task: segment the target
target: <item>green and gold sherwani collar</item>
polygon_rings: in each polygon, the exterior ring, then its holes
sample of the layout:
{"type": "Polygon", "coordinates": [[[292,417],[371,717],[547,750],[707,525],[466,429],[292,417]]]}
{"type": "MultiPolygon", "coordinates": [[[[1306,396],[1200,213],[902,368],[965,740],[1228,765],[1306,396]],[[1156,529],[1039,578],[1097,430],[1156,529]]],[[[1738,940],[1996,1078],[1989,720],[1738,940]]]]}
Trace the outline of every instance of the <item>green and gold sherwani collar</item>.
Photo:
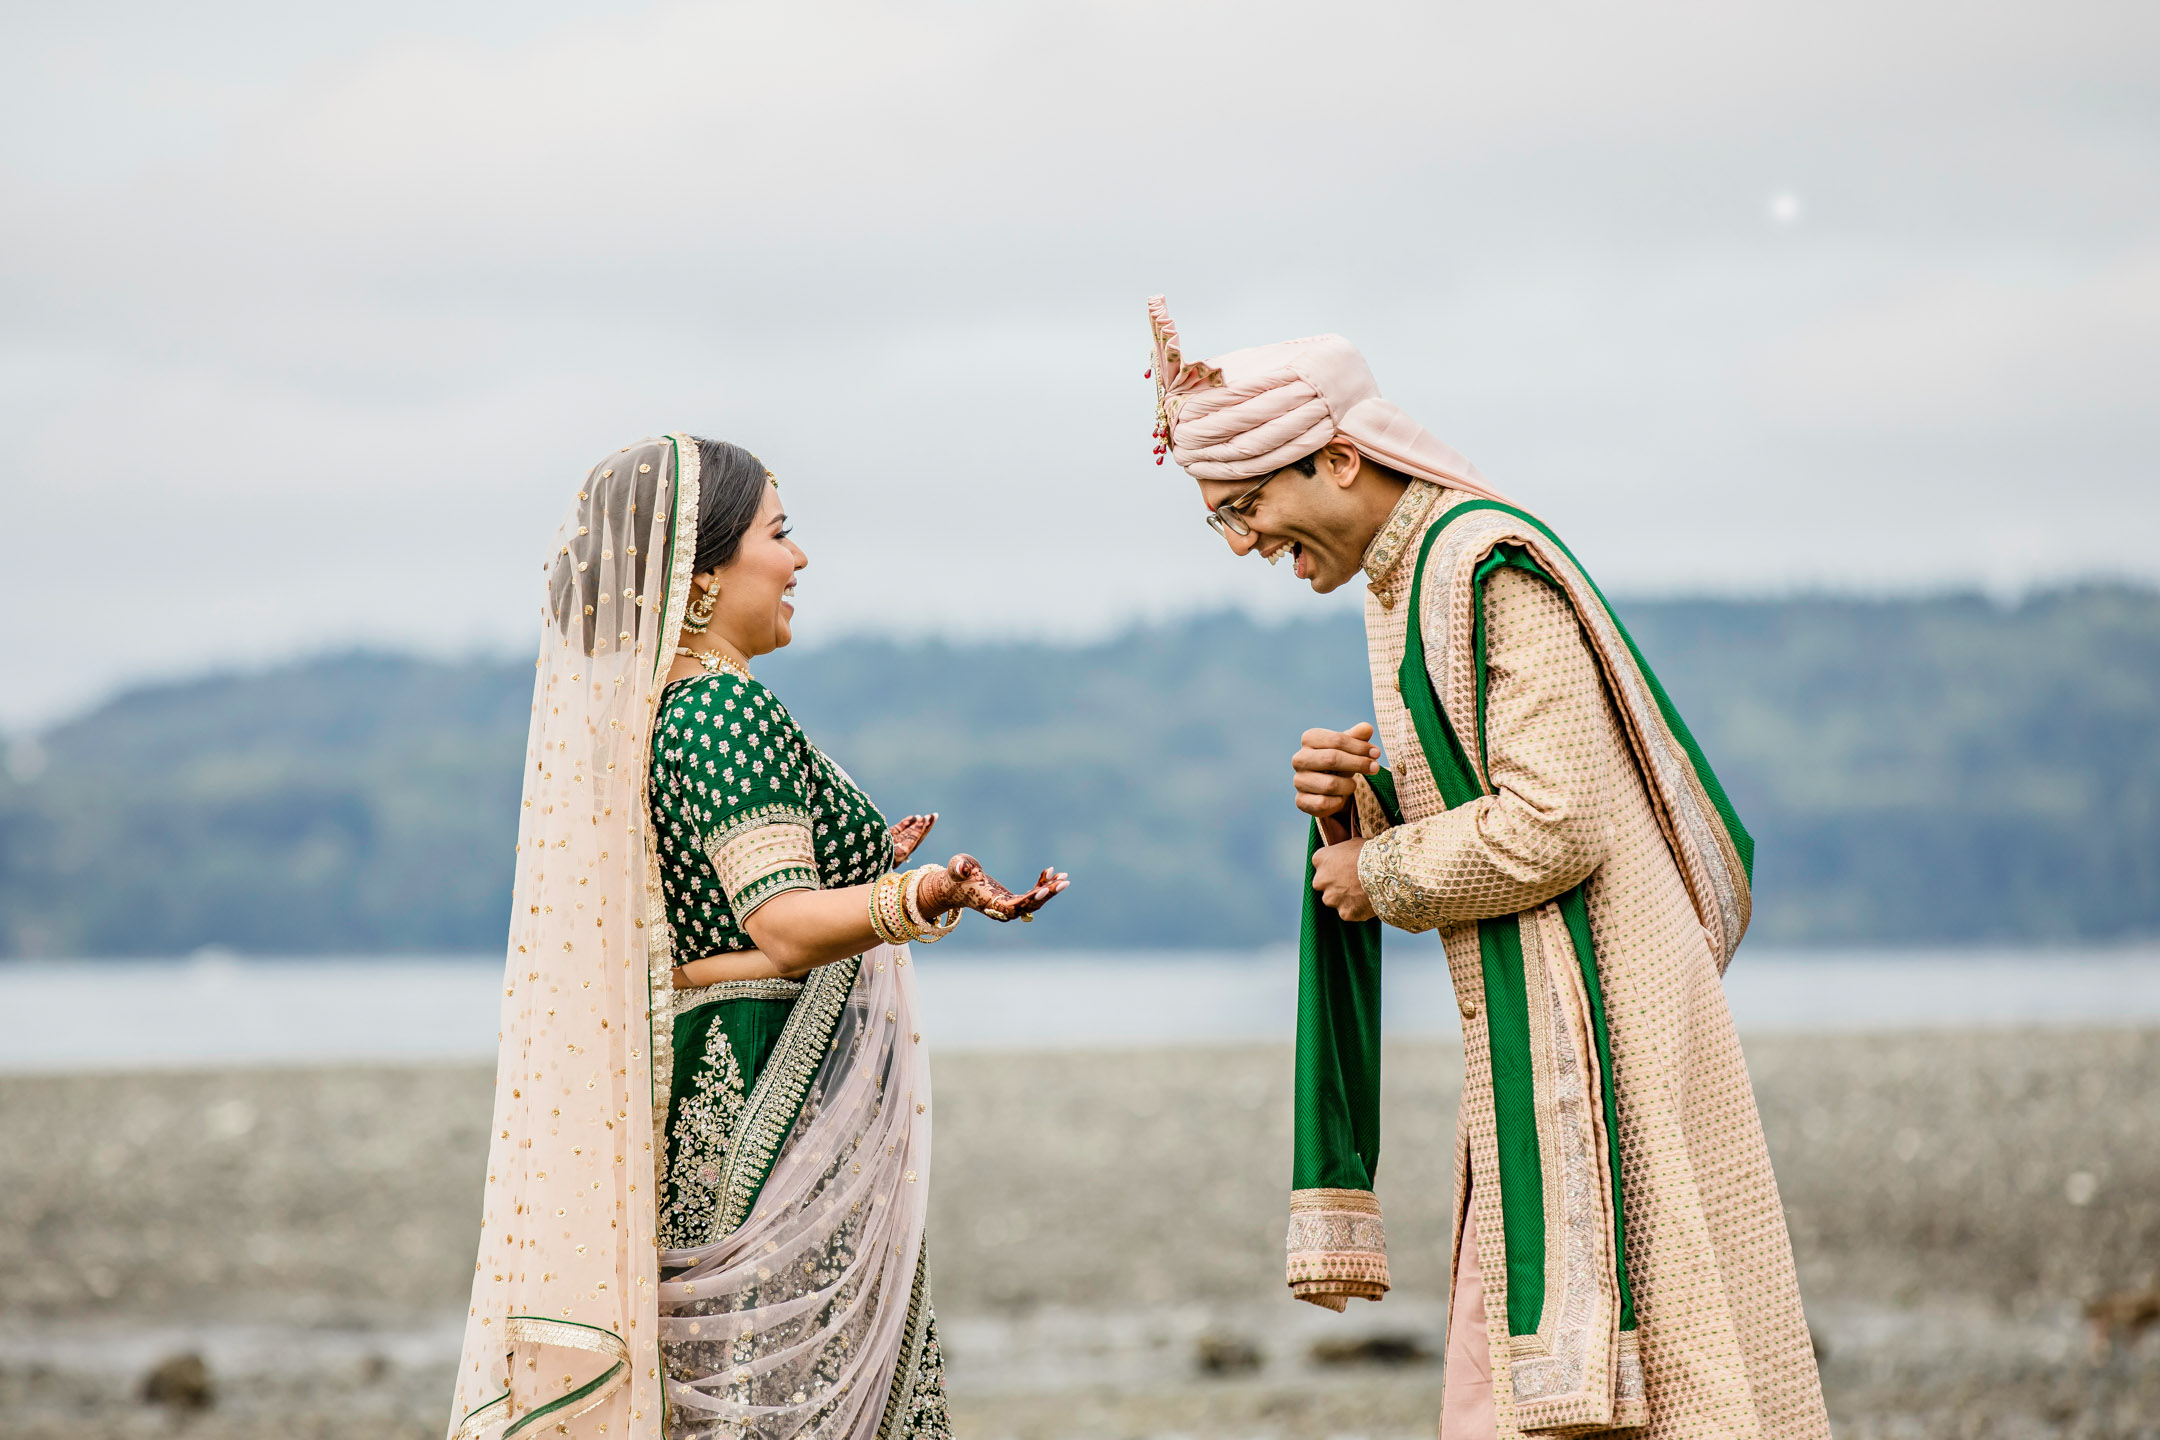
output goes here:
{"type": "Polygon", "coordinates": [[[1371,591],[1384,608],[1392,609],[1409,586],[1412,568],[1401,563],[1415,549],[1415,542],[1443,492],[1443,488],[1422,480],[1413,480],[1367,548],[1362,563],[1371,591]]]}

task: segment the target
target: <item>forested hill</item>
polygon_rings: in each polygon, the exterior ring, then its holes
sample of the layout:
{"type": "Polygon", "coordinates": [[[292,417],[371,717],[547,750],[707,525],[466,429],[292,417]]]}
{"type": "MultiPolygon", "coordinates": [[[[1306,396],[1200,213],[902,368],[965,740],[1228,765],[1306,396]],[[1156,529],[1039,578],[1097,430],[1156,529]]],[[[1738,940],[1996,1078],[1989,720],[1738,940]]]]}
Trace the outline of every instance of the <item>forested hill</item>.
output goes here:
{"type": "MultiPolygon", "coordinates": [[[[2160,935],[2160,592],[2096,585],[2040,595],[2010,609],[1968,595],[1912,600],[1679,601],[1625,604],[1621,613],[1694,729],[1757,839],[1757,942],[1807,943],[2095,940],[2160,935]]],[[[504,933],[531,671],[529,661],[461,666],[352,653],[262,673],[139,690],[13,750],[0,786],[0,950],[17,955],[182,953],[209,943],[268,953],[494,950],[504,933]]],[[[894,815],[918,808],[944,812],[931,854],[968,847],[1009,877],[1055,862],[1077,882],[1043,922],[1027,929],[964,925],[962,943],[1094,946],[1244,946],[1293,938],[1304,826],[1287,805],[1287,758],[1302,727],[1370,714],[1361,635],[1354,618],[1274,627],[1220,614],[1087,646],[852,643],[768,658],[759,669],[816,738],[894,815]]]]}

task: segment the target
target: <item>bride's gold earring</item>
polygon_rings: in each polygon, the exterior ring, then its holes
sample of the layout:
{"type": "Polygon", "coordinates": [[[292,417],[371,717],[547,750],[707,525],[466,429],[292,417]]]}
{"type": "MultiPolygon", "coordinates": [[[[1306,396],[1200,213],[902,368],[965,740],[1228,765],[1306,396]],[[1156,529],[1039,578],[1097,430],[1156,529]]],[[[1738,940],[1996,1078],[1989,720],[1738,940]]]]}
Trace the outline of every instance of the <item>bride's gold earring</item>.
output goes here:
{"type": "Polygon", "coordinates": [[[696,594],[686,608],[684,628],[691,633],[701,634],[708,628],[718,596],[718,587],[715,585],[696,594]]]}

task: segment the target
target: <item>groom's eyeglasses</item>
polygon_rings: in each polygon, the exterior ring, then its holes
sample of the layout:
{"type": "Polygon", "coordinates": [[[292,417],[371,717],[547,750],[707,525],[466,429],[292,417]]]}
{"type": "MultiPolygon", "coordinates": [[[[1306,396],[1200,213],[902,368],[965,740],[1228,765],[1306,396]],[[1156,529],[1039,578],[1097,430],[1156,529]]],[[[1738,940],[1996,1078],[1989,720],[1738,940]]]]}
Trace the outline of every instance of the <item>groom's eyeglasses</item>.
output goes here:
{"type": "Polygon", "coordinates": [[[1220,535],[1234,534],[1240,537],[1250,536],[1252,532],[1242,515],[1236,512],[1249,503],[1260,490],[1282,471],[1278,470],[1264,477],[1255,485],[1226,502],[1211,508],[1205,522],[1220,535]]]}

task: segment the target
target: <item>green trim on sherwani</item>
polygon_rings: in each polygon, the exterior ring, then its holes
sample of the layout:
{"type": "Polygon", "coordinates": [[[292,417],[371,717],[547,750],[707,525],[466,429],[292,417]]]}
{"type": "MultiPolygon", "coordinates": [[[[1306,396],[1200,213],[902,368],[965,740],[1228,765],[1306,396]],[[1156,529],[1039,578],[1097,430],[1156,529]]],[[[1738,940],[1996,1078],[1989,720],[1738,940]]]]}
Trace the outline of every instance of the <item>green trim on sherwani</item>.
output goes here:
{"type": "MultiPolygon", "coordinates": [[[[1473,1347],[1488,1354],[1500,1440],[1649,1426],[1670,1440],[1810,1440],[1828,1433],[1774,1180],[1719,977],[1748,925],[1753,844],[1703,753],[1601,593],[1548,528],[1515,507],[1414,481],[1367,550],[1366,622],[1376,718],[1392,771],[1394,802],[1385,813],[1359,785],[1359,875],[1380,921],[1410,932],[1439,931],[1463,1016],[1465,1077],[1457,1130],[1457,1206],[1473,1206],[1487,1326],[1473,1347]]],[[[1384,1231],[1369,1183],[1380,1137],[1341,1122],[1359,1096],[1338,1056],[1377,1054],[1379,964],[1363,958],[1373,1004],[1313,1006],[1315,1021],[1347,1028],[1312,1044],[1301,994],[1297,1179],[1291,1210],[1289,1276],[1295,1294],[1334,1307],[1385,1291],[1384,1231]],[[1304,1090],[1339,1087],[1345,1104],[1309,1104],[1304,1090]]],[[[1323,979],[1335,928],[1310,892],[1301,975],[1323,979]]]]}

